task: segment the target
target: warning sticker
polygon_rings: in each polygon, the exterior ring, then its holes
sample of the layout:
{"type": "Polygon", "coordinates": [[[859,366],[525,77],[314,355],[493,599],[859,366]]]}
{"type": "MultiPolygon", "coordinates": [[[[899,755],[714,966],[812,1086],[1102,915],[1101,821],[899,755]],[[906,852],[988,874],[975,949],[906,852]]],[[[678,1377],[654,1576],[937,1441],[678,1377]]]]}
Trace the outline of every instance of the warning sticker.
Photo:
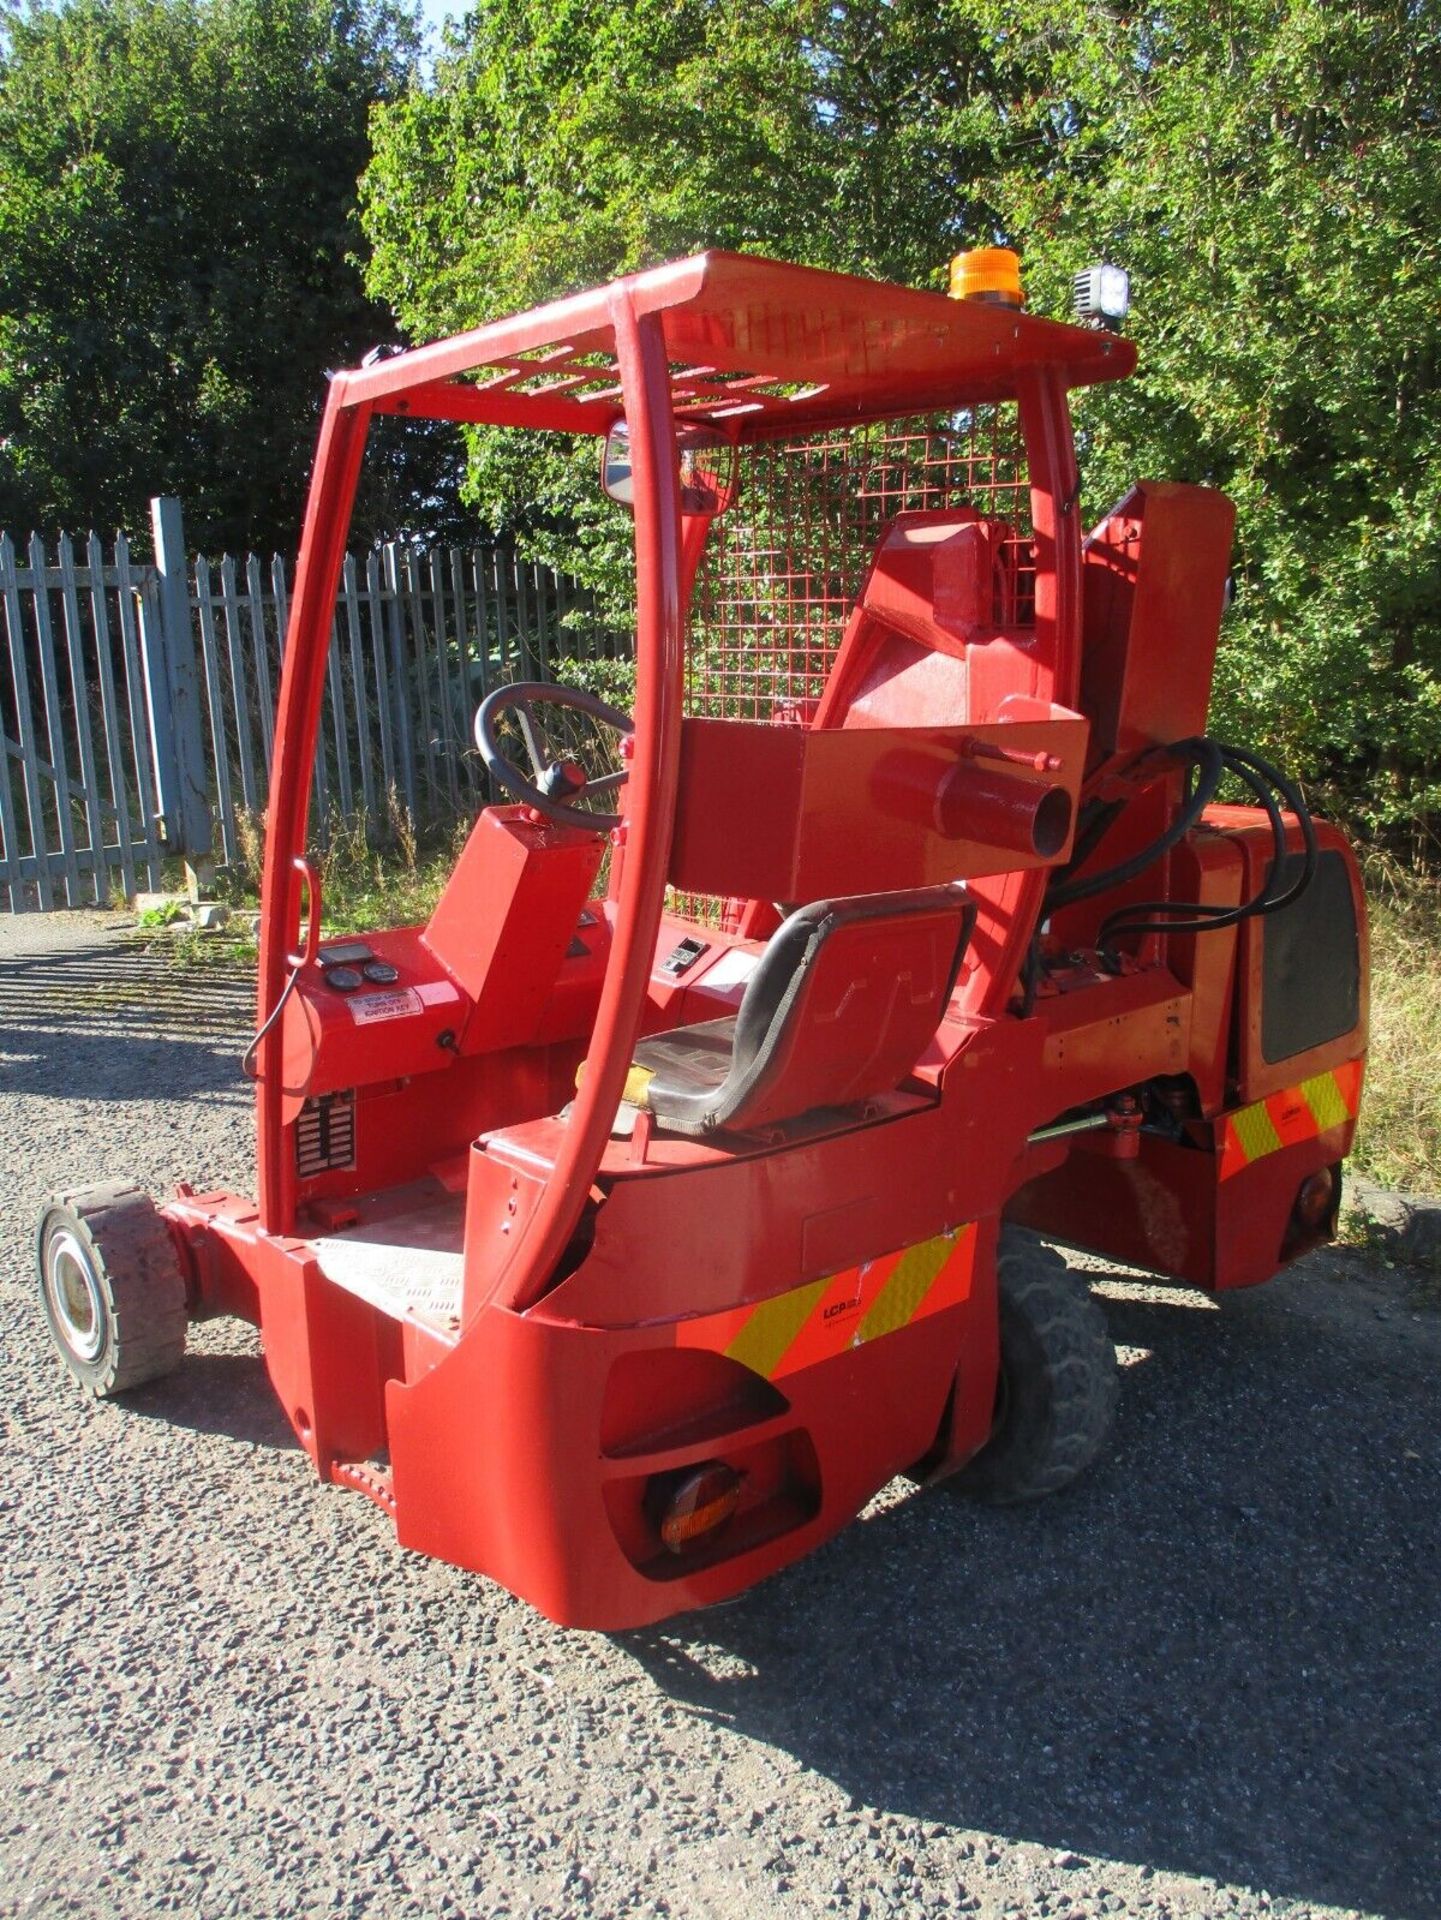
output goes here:
{"type": "Polygon", "coordinates": [[[409,987],[359,995],[345,1002],[355,1024],[361,1025],[403,1018],[422,1011],[423,1003],[418,993],[409,987]]]}

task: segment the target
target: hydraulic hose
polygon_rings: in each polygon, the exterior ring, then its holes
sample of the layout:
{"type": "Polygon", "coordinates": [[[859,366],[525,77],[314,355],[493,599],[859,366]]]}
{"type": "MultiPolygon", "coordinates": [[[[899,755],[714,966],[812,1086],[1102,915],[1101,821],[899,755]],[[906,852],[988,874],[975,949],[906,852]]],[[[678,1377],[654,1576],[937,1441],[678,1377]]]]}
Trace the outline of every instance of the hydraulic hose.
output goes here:
{"type": "MultiPolygon", "coordinates": [[[[1296,785],[1276,767],[1247,750],[1214,743],[1224,771],[1243,781],[1266,812],[1272,832],[1274,854],[1271,867],[1260,889],[1252,898],[1231,908],[1202,902],[1147,901],[1131,902],[1103,921],[1096,942],[1104,948],[1123,935],[1166,933],[1187,936],[1218,930],[1278,911],[1298,898],[1314,877],[1318,855],[1314,822],[1307,804],[1296,785]],[[1278,792],[1299,823],[1303,841],[1301,872],[1278,892],[1273,890],[1284,876],[1288,854],[1286,825],[1276,798],[1278,792]]],[[[1159,855],[1160,842],[1147,851],[1147,865],[1159,855]]]]}
{"type": "MultiPolygon", "coordinates": [[[[1168,828],[1153,842],[1116,866],[1080,880],[1063,879],[1048,891],[1045,905],[1047,914],[1112,889],[1136,878],[1176,845],[1192,829],[1215,794],[1225,771],[1224,750],[1215,742],[1200,736],[1174,743],[1165,753],[1192,765],[1197,771],[1196,786],[1168,828]]],[[[1093,832],[1081,858],[1093,850],[1123,809],[1116,805],[1099,832],[1093,832]]],[[[1163,763],[1157,767],[1156,778],[1172,769],[1163,763]]]]}

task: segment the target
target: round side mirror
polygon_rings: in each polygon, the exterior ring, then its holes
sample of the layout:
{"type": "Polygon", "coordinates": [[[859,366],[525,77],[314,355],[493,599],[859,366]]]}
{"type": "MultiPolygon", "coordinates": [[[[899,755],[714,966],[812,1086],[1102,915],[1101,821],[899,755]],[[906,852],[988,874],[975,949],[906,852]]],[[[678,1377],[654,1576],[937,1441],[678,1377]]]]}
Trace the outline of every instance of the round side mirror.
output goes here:
{"type": "Polygon", "coordinates": [[[624,505],[634,505],[634,480],[628,424],[622,420],[614,423],[608,431],[603,448],[601,478],[602,489],[607,497],[624,505]]]}
{"type": "MultiPolygon", "coordinates": [[[[711,429],[682,427],[677,432],[677,454],[682,513],[695,516],[715,516],[725,511],[734,501],[737,490],[737,447],[711,429]]],[[[606,434],[601,463],[601,485],[606,497],[628,506],[634,505],[634,476],[628,424],[623,420],[615,422],[606,434]]]]}

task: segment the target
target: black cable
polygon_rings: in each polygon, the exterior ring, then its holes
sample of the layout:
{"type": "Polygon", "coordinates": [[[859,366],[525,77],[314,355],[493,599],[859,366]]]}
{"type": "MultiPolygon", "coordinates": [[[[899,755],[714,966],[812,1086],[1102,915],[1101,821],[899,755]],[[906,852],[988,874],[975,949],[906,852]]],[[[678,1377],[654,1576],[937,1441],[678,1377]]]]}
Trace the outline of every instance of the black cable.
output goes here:
{"type": "Polygon", "coordinates": [[[1086,862],[1124,810],[1125,802],[1120,800],[1109,802],[1091,800],[1082,810],[1074,837],[1071,858],[1064,864],[1053,871],[1049,888],[1059,890],[1086,862]]]}
{"type": "MultiPolygon", "coordinates": [[[[1299,897],[1314,877],[1319,857],[1319,849],[1312,814],[1299,789],[1282,771],[1245,748],[1228,748],[1227,752],[1233,760],[1253,769],[1281,795],[1300,825],[1303,843],[1302,871],[1283,895],[1272,897],[1261,911],[1271,913],[1299,897]]],[[[1278,870],[1290,856],[1289,849],[1282,845],[1276,864],[1278,870]]]]}
{"type": "MultiPolygon", "coordinates": [[[[1099,946],[1106,946],[1120,932],[1162,931],[1186,934],[1230,925],[1259,911],[1272,882],[1270,873],[1258,894],[1234,907],[1216,903],[1162,900],[1131,901],[1103,920],[1097,938],[1099,946]],[[1145,920],[1144,916],[1182,914],[1193,916],[1188,922],[1170,921],[1159,923],[1145,920]]],[[[1273,839],[1273,874],[1276,861],[1286,856],[1286,827],[1272,790],[1255,774],[1235,762],[1232,750],[1223,746],[1219,748],[1225,769],[1244,782],[1269,816],[1273,839]]]]}
{"type": "MultiPolygon", "coordinates": [[[[1114,888],[1136,878],[1170,850],[1189,832],[1213,797],[1225,770],[1222,749],[1210,739],[1200,736],[1180,741],[1163,751],[1168,755],[1178,757],[1196,770],[1196,785],[1171,824],[1155,841],[1116,866],[1081,880],[1067,882],[1048,892],[1044,907],[1045,915],[1114,888]]],[[[1157,770],[1157,777],[1173,769],[1171,765],[1161,764],[1157,770]]]]}
{"type": "Polygon", "coordinates": [[[1299,789],[1281,771],[1248,750],[1217,745],[1225,769],[1244,782],[1266,812],[1272,829],[1274,855],[1270,869],[1258,893],[1232,908],[1204,902],[1145,901],[1129,903],[1104,920],[1097,936],[1098,946],[1106,946],[1123,935],[1162,933],[1185,937],[1218,930],[1278,911],[1298,898],[1313,879],[1319,854],[1313,818],[1299,789]],[[1300,826],[1304,848],[1300,873],[1278,893],[1272,889],[1283,876],[1290,855],[1286,825],[1276,798],[1279,792],[1300,826]],[[1171,915],[1189,913],[1190,920],[1135,918],[1147,915],[1171,915]]]}
{"type": "Polygon", "coordinates": [[[1033,1011],[1040,980],[1044,967],[1041,949],[1040,923],[1037,927],[1028,944],[1021,971],[1021,994],[1020,1017],[1028,1018],[1033,1011]]]}
{"type": "Polygon", "coordinates": [[[262,1043],[281,1015],[289,998],[297,985],[305,963],[303,957],[293,968],[273,1010],[256,1033],[241,1059],[241,1071],[247,1078],[258,1078],[255,1066],[255,1060],[262,1043]]]}

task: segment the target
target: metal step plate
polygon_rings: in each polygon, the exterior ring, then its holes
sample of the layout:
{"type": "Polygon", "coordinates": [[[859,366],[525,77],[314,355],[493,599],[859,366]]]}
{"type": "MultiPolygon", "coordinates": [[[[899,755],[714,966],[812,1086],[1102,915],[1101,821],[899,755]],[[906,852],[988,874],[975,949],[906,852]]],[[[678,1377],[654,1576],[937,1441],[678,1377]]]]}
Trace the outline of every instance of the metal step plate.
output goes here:
{"type": "Polygon", "coordinates": [[[458,1326],[461,1303],[465,1196],[446,1194],[421,1206],[362,1223],[311,1242],[324,1277],[396,1319],[412,1319],[445,1336],[453,1336],[458,1326]]]}

